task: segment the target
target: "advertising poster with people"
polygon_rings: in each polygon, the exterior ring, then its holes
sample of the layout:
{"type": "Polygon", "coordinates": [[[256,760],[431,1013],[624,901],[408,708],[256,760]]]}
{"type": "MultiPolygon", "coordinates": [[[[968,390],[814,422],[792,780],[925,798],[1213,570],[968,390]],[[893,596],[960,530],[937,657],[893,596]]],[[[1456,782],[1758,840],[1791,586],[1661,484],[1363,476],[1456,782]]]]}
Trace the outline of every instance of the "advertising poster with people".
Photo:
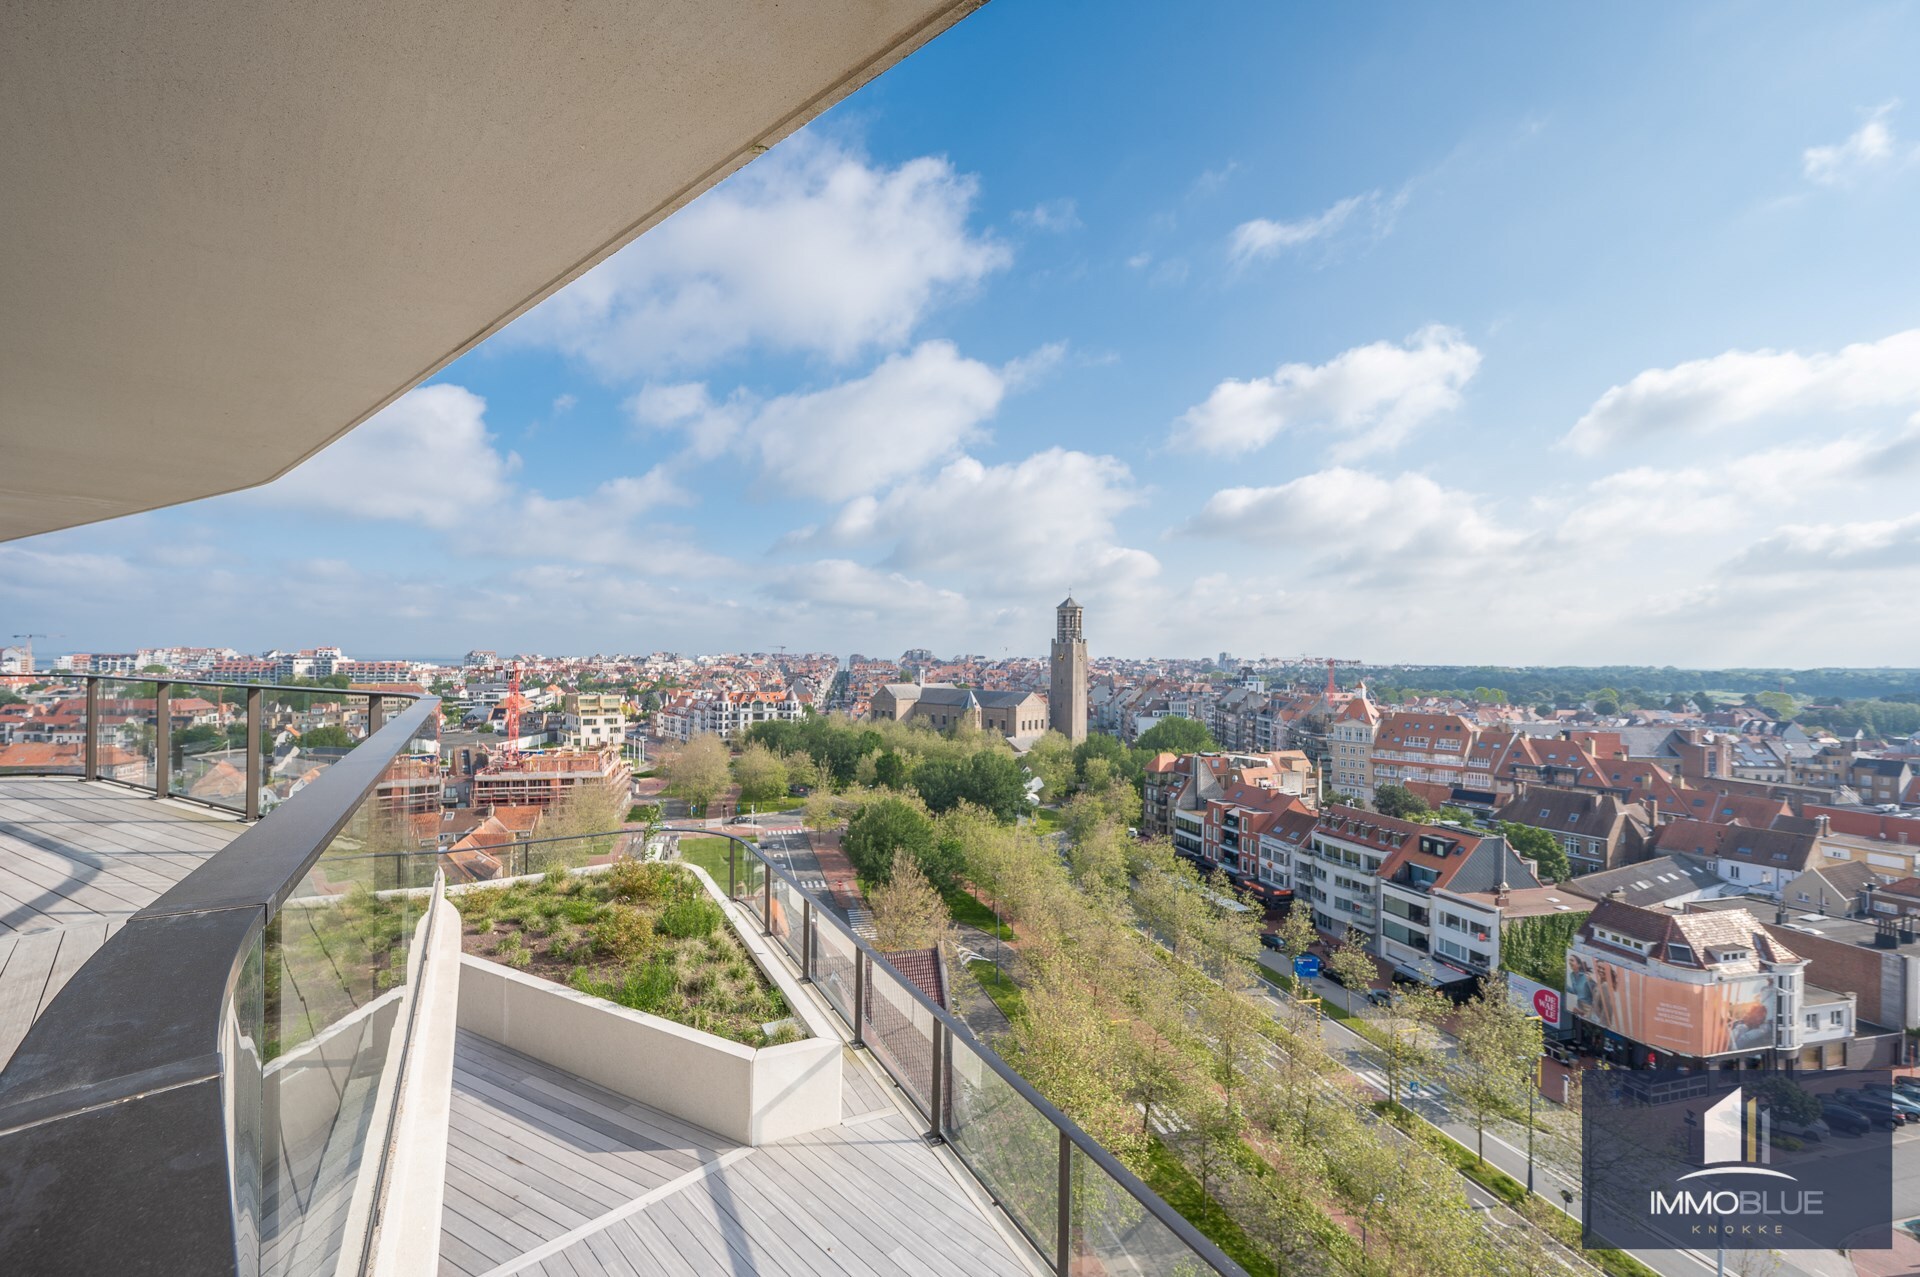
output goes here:
{"type": "Polygon", "coordinates": [[[1569,953],[1565,998],[1570,1013],[1634,1042],[1681,1056],[1705,1058],[1772,1048],[1772,979],[1760,973],[1702,985],[1656,977],[1630,966],[1589,955],[1569,953]]]}

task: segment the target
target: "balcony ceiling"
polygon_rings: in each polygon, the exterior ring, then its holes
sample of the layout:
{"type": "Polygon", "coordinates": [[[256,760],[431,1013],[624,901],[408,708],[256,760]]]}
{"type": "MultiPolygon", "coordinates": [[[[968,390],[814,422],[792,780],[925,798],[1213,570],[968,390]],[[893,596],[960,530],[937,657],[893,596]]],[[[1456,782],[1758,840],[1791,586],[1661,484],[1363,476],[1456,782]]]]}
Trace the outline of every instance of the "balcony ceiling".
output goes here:
{"type": "Polygon", "coordinates": [[[7,6],[0,32],[0,541],[255,486],[282,474],[977,6],[980,0],[595,0],[437,6],[420,0],[272,5],[223,0],[67,0],[7,6]]]}

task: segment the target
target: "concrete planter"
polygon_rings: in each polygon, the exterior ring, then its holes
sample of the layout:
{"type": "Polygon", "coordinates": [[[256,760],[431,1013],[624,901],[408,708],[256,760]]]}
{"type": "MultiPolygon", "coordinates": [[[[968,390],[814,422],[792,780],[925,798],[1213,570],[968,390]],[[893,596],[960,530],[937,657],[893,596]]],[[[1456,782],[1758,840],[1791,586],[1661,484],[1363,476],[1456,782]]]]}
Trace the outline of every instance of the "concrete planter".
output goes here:
{"type": "Polygon", "coordinates": [[[842,1117],[842,1043],[828,1035],[758,1050],[467,954],[462,958],[458,1004],[459,1027],[732,1140],[754,1146],[837,1125],[842,1117]]]}

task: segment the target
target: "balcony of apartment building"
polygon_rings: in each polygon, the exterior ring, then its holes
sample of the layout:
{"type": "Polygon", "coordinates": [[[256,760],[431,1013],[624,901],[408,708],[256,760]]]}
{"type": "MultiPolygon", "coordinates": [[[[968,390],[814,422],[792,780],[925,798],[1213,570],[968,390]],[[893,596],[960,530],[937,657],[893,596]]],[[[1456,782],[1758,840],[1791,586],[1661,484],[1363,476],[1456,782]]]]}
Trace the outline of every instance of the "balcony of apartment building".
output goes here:
{"type": "MultiPolygon", "coordinates": [[[[563,990],[507,1025],[468,1006],[492,982],[465,957],[448,884],[456,853],[417,830],[394,765],[432,735],[437,700],[361,699],[330,720],[354,737],[352,749],[301,750],[309,707],[272,688],[105,676],[79,680],[83,733],[0,782],[0,1269],[14,1273],[851,1272],[1119,1274],[1240,1271],[823,904],[744,845],[722,906],[727,924],[807,1024],[802,1053],[839,1082],[800,1135],[732,1119],[813,1090],[753,1056],[729,1117],[698,1108],[723,1071],[702,1068],[620,1008],[563,990]],[[178,725],[173,697],[218,704],[224,737],[178,725]],[[611,1036],[628,1046],[564,1058],[562,1050],[611,1036]]],[[[11,289],[0,331],[1,542],[266,484],[327,446],[976,8],[978,0],[724,0],[700,8],[609,3],[506,7],[464,26],[413,2],[337,11],[82,0],[26,8],[13,21],[8,90],[20,124],[0,139],[9,223],[0,268],[11,289]]],[[[366,484],[369,495],[445,478],[411,473],[366,484]]],[[[494,865],[536,868],[536,839],[494,865]]]]}
{"type": "MultiPolygon", "coordinates": [[[[19,1272],[307,1272],[692,1271],[1003,1274],[1239,1271],[781,866],[739,841],[714,898],[809,1031],[806,1070],[768,1076],[766,1107],[738,1124],[714,1100],[719,1069],[690,1065],[684,1038],[555,985],[545,1004],[524,985],[544,983],[461,953],[461,921],[449,903],[452,854],[400,832],[382,787],[432,743],[438,702],[387,697],[363,706],[370,733],[266,812],[277,754],[259,747],[238,795],[193,800],[195,765],[168,742],[168,699],[183,692],[229,699],[248,743],[267,738],[281,701],[313,690],[162,682],[146,689],[86,676],[87,731],[73,763],[52,771],[0,779],[0,1196],[0,1270],[19,1272]],[[146,774],[132,783],[90,770],[108,736],[144,740],[146,774]],[[150,706],[144,734],[97,707],[132,699],[150,706]],[[492,997],[523,999],[492,1013],[492,997]]],[[[538,840],[520,851],[523,871],[565,861],[538,840]]]]}

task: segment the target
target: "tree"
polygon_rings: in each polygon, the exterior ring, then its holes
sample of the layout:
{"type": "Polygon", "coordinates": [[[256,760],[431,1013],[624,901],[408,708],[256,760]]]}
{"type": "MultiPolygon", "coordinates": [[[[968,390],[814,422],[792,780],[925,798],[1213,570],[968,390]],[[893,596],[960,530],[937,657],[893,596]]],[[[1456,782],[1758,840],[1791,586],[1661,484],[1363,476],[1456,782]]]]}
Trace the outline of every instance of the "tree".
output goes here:
{"type": "Polygon", "coordinates": [[[903,790],[907,787],[909,774],[905,759],[898,753],[892,750],[887,750],[878,755],[875,761],[875,784],[896,790],[903,790]]]}
{"type": "Polygon", "coordinates": [[[1136,750],[1151,753],[1167,752],[1177,754],[1187,754],[1218,751],[1219,746],[1205,726],[1196,720],[1176,716],[1162,717],[1156,724],[1136,739],[1136,750]]]}
{"type": "Polygon", "coordinates": [[[712,799],[727,786],[729,779],[729,752],[727,746],[717,735],[702,733],[693,737],[664,766],[670,790],[687,801],[699,814],[704,814],[712,799]]]}
{"type": "Polygon", "coordinates": [[[1532,1085],[1544,1042],[1540,1021],[1513,1004],[1506,995],[1502,982],[1489,979],[1478,994],[1459,1009],[1453,1027],[1460,1057],[1451,1088],[1474,1122],[1477,1140],[1476,1157],[1484,1163],[1484,1126],[1488,1119],[1512,1110],[1522,1102],[1526,1086],[1532,1085]]]}
{"type": "Polygon", "coordinates": [[[353,748],[356,743],[348,730],[342,726],[329,724],[307,730],[300,735],[301,747],[312,749],[329,748],[353,748]]]}
{"type": "Polygon", "coordinates": [[[741,799],[745,802],[767,802],[784,796],[788,785],[788,770],[782,758],[764,745],[749,743],[733,765],[733,775],[741,790],[741,799]]]}
{"type": "Polygon", "coordinates": [[[1347,1011],[1351,1015],[1353,990],[1368,988],[1378,972],[1372,956],[1365,949],[1365,937],[1356,929],[1350,926],[1326,960],[1325,966],[1331,978],[1343,986],[1347,1011]]]}
{"type": "Polygon", "coordinates": [[[1424,822],[1432,818],[1432,809],[1426,801],[1403,786],[1389,783],[1377,786],[1374,796],[1374,808],[1383,815],[1400,819],[1424,822]]]}
{"type": "Polygon", "coordinates": [[[1024,763],[1027,770],[1042,781],[1042,792],[1049,801],[1057,801],[1065,797],[1076,781],[1078,771],[1075,760],[1075,747],[1062,733],[1049,730],[1035,742],[1024,757],[1024,763]]]}
{"type": "Polygon", "coordinates": [[[912,772],[912,787],[934,814],[950,811],[967,797],[967,779],[961,764],[950,759],[927,759],[912,772]]]}
{"type": "Polygon", "coordinates": [[[964,798],[991,812],[999,819],[1009,821],[1028,808],[1025,773],[1019,763],[1011,753],[996,749],[977,752],[968,760],[964,798]]]}
{"type": "Polygon", "coordinates": [[[863,806],[849,821],[842,845],[857,872],[870,882],[885,882],[891,873],[896,853],[903,851],[922,864],[931,859],[934,846],[934,824],[928,817],[906,800],[896,797],[882,797],[863,806]]]}
{"type": "Polygon", "coordinates": [[[1291,960],[1307,953],[1319,937],[1306,905],[1297,900],[1289,905],[1276,933],[1281,945],[1281,951],[1291,960]]]}
{"type": "Polygon", "coordinates": [[[1571,866],[1563,849],[1551,833],[1544,830],[1511,822],[1500,822],[1499,831],[1516,853],[1535,862],[1541,876],[1550,881],[1562,881],[1572,876],[1571,866]]]}
{"type": "Polygon", "coordinates": [[[561,844],[551,850],[568,863],[584,863],[593,856],[604,854],[612,848],[615,840],[611,837],[587,839],[585,835],[604,834],[620,829],[626,812],[625,789],[587,783],[572,786],[548,808],[539,825],[537,835],[542,838],[566,838],[583,839],[579,844],[561,844]]]}
{"type": "Polygon", "coordinates": [[[1411,985],[1392,988],[1379,1017],[1373,1022],[1382,1033],[1379,1043],[1387,1074],[1389,1103],[1398,1104],[1402,1084],[1409,1073],[1433,1070],[1439,1059],[1439,1042],[1436,1028],[1451,1009],[1450,1001],[1433,989],[1411,985]]]}
{"type": "Polygon", "coordinates": [[[954,948],[953,922],[944,900],[909,852],[897,849],[886,881],[875,886],[868,894],[876,936],[876,947],[885,953],[939,948],[944,956],[954,948]]]}

